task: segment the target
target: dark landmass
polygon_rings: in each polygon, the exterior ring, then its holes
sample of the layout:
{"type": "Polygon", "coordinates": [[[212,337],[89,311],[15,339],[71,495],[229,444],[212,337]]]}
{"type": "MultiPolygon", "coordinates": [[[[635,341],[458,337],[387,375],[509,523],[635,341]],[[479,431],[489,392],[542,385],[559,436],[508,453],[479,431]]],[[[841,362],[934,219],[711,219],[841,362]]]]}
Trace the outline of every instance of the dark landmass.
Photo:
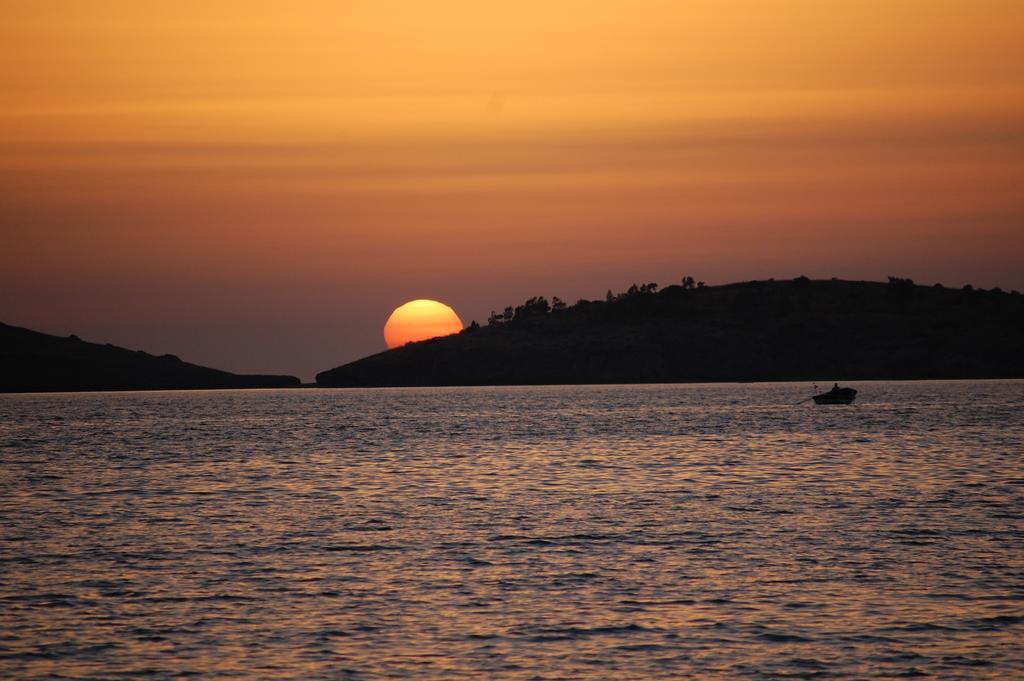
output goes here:
{"type": "Polygon", "coordinates": [[[890,278],[889,283],[797,279],[782,281],[756,281],[711,287],[696,284],[688,277],[682,286],[635,285],[626,293],[567,306],[560,301],[536,298],[492,316],[487,326],[472,325],[459,334],[412,344],[372,356],[317,374],[317,384],[328,387],[820,380],[1024,378],[1024,297],[1015,292],[918,286],[908,279],[890,278]]]}
{"type": "Polygon", "coordinates": [[[246,388],[297,387],[300,383],[297,377],[266,375],[240,375],[184,362],[172,355],[155,356],[144,352],[82,341],[76,336],[60,337],[0,323],[0,392],[20,392],[246,388]]]}

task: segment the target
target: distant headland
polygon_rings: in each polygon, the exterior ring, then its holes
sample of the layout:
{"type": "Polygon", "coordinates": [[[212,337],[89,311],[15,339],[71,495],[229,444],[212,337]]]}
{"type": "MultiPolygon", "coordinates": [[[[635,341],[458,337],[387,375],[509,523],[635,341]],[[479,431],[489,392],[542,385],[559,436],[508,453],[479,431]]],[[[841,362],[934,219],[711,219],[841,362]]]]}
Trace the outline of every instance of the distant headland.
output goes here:
{"type": "Polygon", "coordinates": [[[262,375],[240,375],[188,363],[172,355],[155,356],[141,351],[133,351],[108,344],[104,345],[82,341],[76,336],[60,337],[0,323],[0,392],[193,389],[298,387],[300,380],[292,376],[262,375]]]}
{"type": "Polygon", "coordinates": [[[536,297],[492,314],[485,326],[474,322],[459,334],[406,345],[317,374],[318,386],[341,387],[818,380],[1024,378],[1024,297],[1017,292],[917,285],[909,279],[890,277],[888,282],[795,279],[755,281],[709,287],[686,276],[679,285],[637,284],[622,294],[607,293],[604,300],[581,300],[571,306],[556,298],[536,297]]]}

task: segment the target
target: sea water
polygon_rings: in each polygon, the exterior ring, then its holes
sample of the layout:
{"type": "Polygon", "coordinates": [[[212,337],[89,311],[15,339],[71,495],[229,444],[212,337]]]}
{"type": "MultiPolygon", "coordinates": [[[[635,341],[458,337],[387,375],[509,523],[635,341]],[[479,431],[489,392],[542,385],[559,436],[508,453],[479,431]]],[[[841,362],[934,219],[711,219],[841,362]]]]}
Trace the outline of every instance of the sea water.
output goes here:
{"type": "Polygon", "coordinates": [[[0,677],[12,678],[226,677],[231,678],[431,679],[880,678],[1024,678],[1024,381],[863,383],[853,406],[796,404],[814,391],[810,384],[700,385],[47,394],[0,396],[0,677]]]}

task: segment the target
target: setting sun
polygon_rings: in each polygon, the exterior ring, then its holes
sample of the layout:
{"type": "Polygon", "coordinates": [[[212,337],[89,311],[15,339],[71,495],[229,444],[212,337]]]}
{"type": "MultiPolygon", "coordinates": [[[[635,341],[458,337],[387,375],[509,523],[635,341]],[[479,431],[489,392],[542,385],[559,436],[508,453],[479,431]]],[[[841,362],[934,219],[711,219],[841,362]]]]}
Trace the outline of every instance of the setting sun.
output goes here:
{"type": "Polygon", "coordinates": [[[414,342],[457,333],[463,329],[463,323],[454,310],[445,304],[433,300],[419,299],[406,303],[395,309],[389,317],[384,328],[384,335],[387,346],[390,349],[414,342]]]}

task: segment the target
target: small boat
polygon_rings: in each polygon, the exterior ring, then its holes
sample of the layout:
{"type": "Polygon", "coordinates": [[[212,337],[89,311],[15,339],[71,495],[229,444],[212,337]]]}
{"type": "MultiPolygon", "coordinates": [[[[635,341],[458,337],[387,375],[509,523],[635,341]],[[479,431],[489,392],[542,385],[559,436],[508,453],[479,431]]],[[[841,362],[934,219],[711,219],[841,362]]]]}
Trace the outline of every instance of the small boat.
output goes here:
{"type": "Polygon", "coordinates": [[[814,402],[819,405],[844,404],[851,404],[854,400],[858,391],[852,388],[840,388],[836,383],[830,391],[813,396],[814,402]]]}

